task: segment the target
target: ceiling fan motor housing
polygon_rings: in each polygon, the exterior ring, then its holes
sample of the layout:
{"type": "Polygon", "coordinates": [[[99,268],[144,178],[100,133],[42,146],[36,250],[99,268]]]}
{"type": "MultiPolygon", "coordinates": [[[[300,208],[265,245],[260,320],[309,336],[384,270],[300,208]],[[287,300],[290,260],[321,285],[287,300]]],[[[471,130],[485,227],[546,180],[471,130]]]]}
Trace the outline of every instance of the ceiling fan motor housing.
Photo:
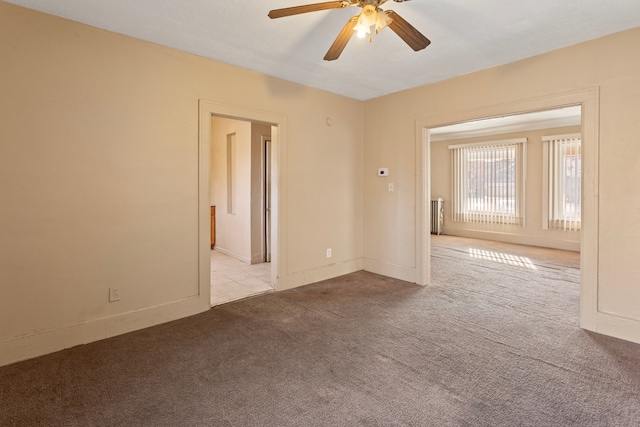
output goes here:
{"type": "Polygon", "coordinates": [[[367,5],[363,7],[362,14],[362,23],[368,27],[374,26],[377,20],[377,7],[372,5],[367,5]]]}

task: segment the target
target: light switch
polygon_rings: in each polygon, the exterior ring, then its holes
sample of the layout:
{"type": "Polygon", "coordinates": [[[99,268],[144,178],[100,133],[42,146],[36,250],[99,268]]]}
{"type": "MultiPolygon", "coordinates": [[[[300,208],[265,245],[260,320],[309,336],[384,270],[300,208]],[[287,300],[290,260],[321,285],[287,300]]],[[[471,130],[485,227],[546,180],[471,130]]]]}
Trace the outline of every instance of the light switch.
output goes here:
{"type": "Polygon", "coordinates": [[[389,169],[387,168],[379,168],[378,171],[378,176],[381,177],[385,177],[389,176],[389,169]]]}
{"type": "Polygon", "coordinates": [[[388,186],[388,191],[390,192],[394,192],[394,183],[389,183],[388,186]]]}

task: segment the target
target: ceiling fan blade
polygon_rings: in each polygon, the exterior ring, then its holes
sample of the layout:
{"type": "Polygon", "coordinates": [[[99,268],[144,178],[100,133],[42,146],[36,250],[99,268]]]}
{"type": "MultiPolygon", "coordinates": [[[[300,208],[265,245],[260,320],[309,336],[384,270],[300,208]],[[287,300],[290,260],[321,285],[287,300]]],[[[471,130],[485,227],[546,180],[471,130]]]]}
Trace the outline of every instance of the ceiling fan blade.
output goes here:
{"type": "Polygon", "coordinates": [[[424,49],[432,42],[422,34],[414,27],[396,13],[393,11],[386,11],[387,16],[393,20],[388,26],[415,51],[418,51],[424,49]]]}
{"type": "Polygon", "coordinates": [[[354,28],[358,22],[359,16],[353,16],[347,23],[343,28],[337,37],[334,42],[325,55],[324,60],[331,61],[337,59],[340,55],[353,35],[354,33],[354,28]]]}
{"type": "Polygon", "coordinates": [[[328,2],[304,5],[272,10],[267,15],[272,19],[295,15],[300,14],[324,10],[343,8],[349,6],[350,3],[347,1],[331,1],[333,2],[328,2]]]}

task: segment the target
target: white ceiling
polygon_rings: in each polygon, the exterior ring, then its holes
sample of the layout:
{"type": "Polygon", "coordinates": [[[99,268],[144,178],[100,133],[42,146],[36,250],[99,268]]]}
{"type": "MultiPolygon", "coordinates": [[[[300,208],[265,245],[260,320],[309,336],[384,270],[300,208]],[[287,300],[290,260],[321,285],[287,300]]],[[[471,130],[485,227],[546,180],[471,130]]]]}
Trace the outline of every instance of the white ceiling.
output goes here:
{"type": "Polygon", "coordinates": [[[327,63],[323,57],[337,35],[350,17],[358,14],[361,9],[354,7],[316,12],[272,20],[267,17],[268,10],[317,2],[321,0],[272,0],[266,1],[222,0],[7,0],[12,3],[119,33],[171,47],[223,62],[360,100],[365,100],[503,64],[616,32],[640,26],[640,0],[415,0],[398,3],[388,1],[382,9],[395,11],[431,40],[432,45],[416,53],[388,28],[373,38],[373,43],[353,37],[338,60],[327,63]]]}

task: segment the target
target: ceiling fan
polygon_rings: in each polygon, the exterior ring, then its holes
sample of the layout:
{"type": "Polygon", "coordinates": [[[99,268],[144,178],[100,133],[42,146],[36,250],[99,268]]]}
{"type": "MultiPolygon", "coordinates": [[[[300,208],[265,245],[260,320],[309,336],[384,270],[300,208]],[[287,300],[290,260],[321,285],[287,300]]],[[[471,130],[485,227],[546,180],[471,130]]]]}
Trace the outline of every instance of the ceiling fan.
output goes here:
{"type": "MultiPolygon", "coordinates": [[[[326,54],[324,60],[331,61],[338,58],[355,32],[361,39],[371,34],[372,27],[376,33],[388,26],[416,52],[427,47],[431,42],[413,26],[393,11],[384,11],[379,7],[389,0],[345,0],[311,4],[272,10],[267,15],[272,19],[311,12],[355,6],[362,8],[361,14],[351,18],[343,28],[326,54]]],[[[396,2],[403,2],[408,0],[392,0],[396,2]]]]}

